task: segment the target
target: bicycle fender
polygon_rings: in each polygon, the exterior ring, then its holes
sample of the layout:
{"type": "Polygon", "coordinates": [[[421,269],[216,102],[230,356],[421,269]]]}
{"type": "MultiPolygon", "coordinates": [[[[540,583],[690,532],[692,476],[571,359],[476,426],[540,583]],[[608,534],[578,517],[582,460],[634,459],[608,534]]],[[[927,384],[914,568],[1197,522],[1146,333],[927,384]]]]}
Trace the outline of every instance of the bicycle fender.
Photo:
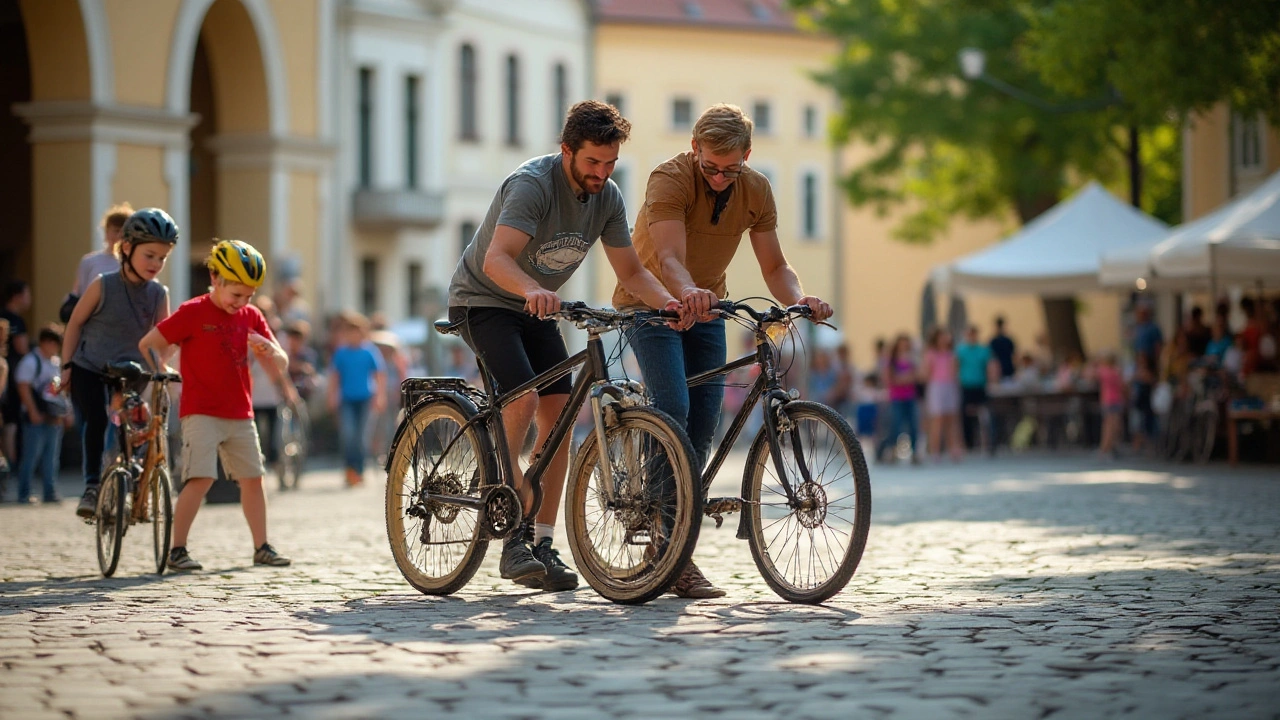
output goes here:
{"type": "MultiPolygon", "coordinates": [[[[431,402],[444,401],[454,404],[463,415],[469,419],[475,416],[479,411],[475,404],[466,396],[460,393],[449,391],[440,391],[424,395],[404,414],[403,418],[398,424],[388,450],[387,457],[383,470],[389,472],[390,466],[410,420],[416,411],[421,407],[431,402]]],[[[488,433],[479,433],[481,443],[485,445],[484,451],[490,454],[494,451],[489,445],[488,433]]]]}

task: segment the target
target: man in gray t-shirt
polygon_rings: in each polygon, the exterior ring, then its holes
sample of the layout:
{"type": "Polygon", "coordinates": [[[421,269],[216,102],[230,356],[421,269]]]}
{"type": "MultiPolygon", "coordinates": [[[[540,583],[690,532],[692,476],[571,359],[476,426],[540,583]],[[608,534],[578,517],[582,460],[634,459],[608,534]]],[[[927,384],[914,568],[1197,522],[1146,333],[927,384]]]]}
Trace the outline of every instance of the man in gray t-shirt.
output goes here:
{"type": "MultiPolygon", "coordinates": [[[[492,376],[500,392],[512,390],[569,357],[558,325],[546,316],[560,308],[557,291],[583,261],[590,247],[599,237],[620,284],[652,307],[681,311],[681,305],[641,263],[631,243],[621,193],[610,179],[621,145],[629,136],[630,124],[614,107],[595,101],[583,101],[570,108],[561,136],[561,153],[531,159],[504,180],[489,208],[485,221],[463,253],[449,286],[449,320],[462,323],[462,336],[492,376]]],[[[568,444],[561,444],[542,477],[543,500],[532,528],[524,528],[503,544],[500,575],[528,587],[560,591],[577,587],[577,576],[565,566],[551,544],[567,466],[568,444]]],[[[567,376],[533,394],[526,394],[502,410],[515,485],[526,509],[534,497],[521,473],[517,454],[535,416],[540,448],[567,402],[571,384],[567,376]]]]}

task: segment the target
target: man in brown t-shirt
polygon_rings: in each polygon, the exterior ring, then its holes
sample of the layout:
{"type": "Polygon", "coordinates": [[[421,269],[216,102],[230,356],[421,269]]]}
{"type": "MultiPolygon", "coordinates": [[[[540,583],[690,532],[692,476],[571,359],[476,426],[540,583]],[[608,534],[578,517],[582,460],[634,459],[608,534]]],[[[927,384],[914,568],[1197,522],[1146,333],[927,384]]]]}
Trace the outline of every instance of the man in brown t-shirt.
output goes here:
{"type": "MultiPolygon", "coordinates": [[[[776,208],[768,179],[745,165],[751,149],[752,122],[737,106],[722,104],[706,109],[693,128],[692,148],[653,169],[631,239],[642,262],[701,321],[684,331],[663,325],[641,324],[631,341],[648,389],[657,407],[684,423],[695,452],[694,465],[700,469],[706,464],[721,411],[723,386],[712,382],[688,389],[687,377],[725,364],[727,355],[724,320],[709,314],[717,301],[727,297],[726,270],[746,232],[769,291],[784,305],[807,304],[818,321],[832,316],[830,304],[804,293],[797,276],[784,257],[777,233],[776,208]]],[[[678,596],[702,598],[723,596],[725,592],[711,585],[692,562],[672,589],[678,596]]],[[[644,309],[645,303],[618,285],[612,298],[617,308],[644,309]]]]}

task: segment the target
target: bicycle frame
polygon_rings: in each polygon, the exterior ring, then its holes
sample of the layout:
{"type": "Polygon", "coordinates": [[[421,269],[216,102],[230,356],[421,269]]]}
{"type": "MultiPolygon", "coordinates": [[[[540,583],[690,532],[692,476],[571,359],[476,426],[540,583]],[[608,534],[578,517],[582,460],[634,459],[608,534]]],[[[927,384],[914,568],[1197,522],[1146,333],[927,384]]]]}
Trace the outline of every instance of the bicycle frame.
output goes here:
{"type": "MultiPolygon", "coordinates": [[[[167,461],[167,454],[163,447],[167,439],[167,422],[170,400],[167,396],[168,383],[160,380],[152,380],[152,401],[147,405],[150,417],[144,431],[135,430],[126,415],[122,416],[118,436],[121,455],[118,461],[136,484],[133,490],[136,499],[133,504],[132,521],[145,517],[150,483],[141,482],[150,476],[160,464],[167,461]],[[136,448],[143,442],[149,443],[141,467],[137,467],[133,459],[136,448]]],[[[119,391],[122,405],[121,412],[125,412],[131,401],[146,403],[138,392],[124,389],[119,391]]]]}

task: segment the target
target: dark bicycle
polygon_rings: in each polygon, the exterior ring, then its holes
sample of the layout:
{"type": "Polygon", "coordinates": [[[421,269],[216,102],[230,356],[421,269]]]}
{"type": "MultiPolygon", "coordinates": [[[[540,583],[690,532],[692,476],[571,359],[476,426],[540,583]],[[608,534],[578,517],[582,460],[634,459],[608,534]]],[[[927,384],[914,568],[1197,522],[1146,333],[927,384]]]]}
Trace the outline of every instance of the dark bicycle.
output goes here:
{"type": "Polygon", "coordinates": [[[754,332],[756,350],[718,368],[688,378],[690,387],[714,381],[740,368],[759,366],[760,372],[702,476],[702,492],[705,496],[757,404],[764,401],[763,424],[752,443],[747,458],[740,497],[706,498],[703,511],[721,525],[725,513],[742,512],[736,537],[748,540],[756,564],[768,585],[785,600],[800,603],[821,603],[839,592],[854,574],[866,545],[871,513],[871,488],[867,465],[854,431],[840,414],[822,403],[800,400],[794,391],[785,390],[780,379],[778,343],[791,330],[793,318],[808,318],[812,312],[806,305],[758,310],[743,302],[720,301],[717,312],[754,332]]]}
{"type": "MultiPolygon", "coordinates": [[[[685,434],[668,415],[650,407],[638,383],[610,380],[601,334],[637,322],[635,314],[592,309],[581,303],[564,303],[553,316],[573,323],[588,333],[587,348],[519,387],[497,396],[491,375],[481,362],[482,391],[458,378],[407,378],[402,384],[402,402],[406,412],[392,442],[387,463],[386,520],[390,547],[399,569],[411,585],[425,594],[451,594],[465,585],[477,571],[491,539],[507,538],[535,516],[542,502],[541,478],[557,449],[569,437],[576,417],[589,401],[594,428],[574,456],[565,489],[567,536],[578,570],[590,586],[612,602],[638,604],[662,595],[683,569],[696,543],[703,504],[690,463],[691,450],[685,434]],[[529,508],[523,507],[514,486],[501,410],[521,396],[554,383],[581,366],[567,404],[526,473],[534,498],[529,508]]],[[[437,322],[434,327],[443,334],[457,334],[462,323],[437,322]]]]}

